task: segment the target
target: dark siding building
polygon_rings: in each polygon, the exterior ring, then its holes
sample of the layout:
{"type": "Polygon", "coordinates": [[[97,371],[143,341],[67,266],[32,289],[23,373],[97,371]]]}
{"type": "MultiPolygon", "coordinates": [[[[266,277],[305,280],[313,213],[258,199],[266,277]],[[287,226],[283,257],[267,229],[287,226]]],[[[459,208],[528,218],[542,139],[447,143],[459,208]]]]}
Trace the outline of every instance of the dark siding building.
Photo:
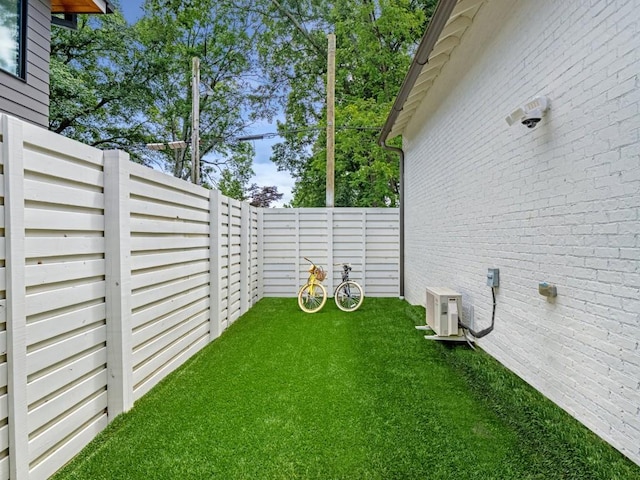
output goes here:
{"type": "Polygon", "coordinates": [[[4,50],[0,49],[0,111],[43,127],[48,127],[49,103],[49,75],[51,24],[52,13],[108,13],[112,7],[104,0],[40,0],[9,0],[0,4],[0,41],[4,38],[5,43],[0,42],[0,46],[5,45],[4,50]],[[15,48],[6,48],[7,38],[17,41],[15,48]]]}
{"type": "Polygon", "coordinates": [[[38,125],[46,126],[48,122],[49,104],[49,56],[51,25],[51,8],[48,1],[42,0],[29,0],[25,10],[26,18],[22,25],[26,25],[26,44],[23,48],[24,58],[23,62],[24,71],[16,75],[0,68],[0,110],[38,125]]]}

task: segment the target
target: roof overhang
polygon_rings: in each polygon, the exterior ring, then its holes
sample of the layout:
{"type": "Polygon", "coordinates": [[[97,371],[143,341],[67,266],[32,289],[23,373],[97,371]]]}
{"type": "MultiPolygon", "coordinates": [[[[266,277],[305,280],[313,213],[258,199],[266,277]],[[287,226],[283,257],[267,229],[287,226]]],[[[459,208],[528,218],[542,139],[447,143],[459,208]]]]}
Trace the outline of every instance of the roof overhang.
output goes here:
{"type": "Polygon", "coordinates": [[[113,13],[113,7],[108,0],[51,0],[51,14],[100,14],[113,13]]]}
{"type": "Polygon", "coordinates": [[[414,57],[399,93],[383,127],[378,141],[379,145],[384,145],[386,141],[402,134],[405,128],[424,99],[434,82],[460,42],[463,34],[472,24],[475,16],[485,0],[440,0],[432,17],[414,57]]]}

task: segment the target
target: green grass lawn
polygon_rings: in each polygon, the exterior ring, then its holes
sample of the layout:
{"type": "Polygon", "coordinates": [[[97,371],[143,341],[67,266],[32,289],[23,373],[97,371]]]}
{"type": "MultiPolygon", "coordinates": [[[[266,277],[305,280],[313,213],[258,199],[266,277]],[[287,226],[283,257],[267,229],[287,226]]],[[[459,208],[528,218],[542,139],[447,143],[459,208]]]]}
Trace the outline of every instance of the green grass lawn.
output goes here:
{"type": "Polygon", "coordinates": [[[321,312],[311,315],[300,312],[295,299],[264,299],[233,325],[225,333],[141,399],[129,413],[120,416],[70,464],[54,478],[59,479],[543,479],[640,479],[640,469],[481,351],[426,341],[414,325],[424,323],[424,310],[396,299],[366,299],[360,310],[344,314],[330,301],[321,312]]]}

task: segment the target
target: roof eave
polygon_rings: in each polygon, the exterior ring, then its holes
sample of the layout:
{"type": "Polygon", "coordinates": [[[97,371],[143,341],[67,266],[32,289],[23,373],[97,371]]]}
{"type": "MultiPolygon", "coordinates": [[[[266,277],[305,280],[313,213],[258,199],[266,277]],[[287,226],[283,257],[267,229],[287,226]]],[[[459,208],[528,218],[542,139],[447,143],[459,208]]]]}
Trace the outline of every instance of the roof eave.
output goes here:
{"type": "Polygon", "coordinates": [[[403,109],[405,103],[422,70],[422,68],[428,61],[429,57],[445,26],[458,0],[440,0],[432,17],[410,66],[401,88],[398,94],[379,137],[378,142],[381,146],[386,142],[400,113],[403,109]]]}
{"type": "Polygon", "coordinates": [[[413,59],[398,95],[379,136],[378,143],[383,146],[387,140],[402,134],[419,105],[420,105],[443,68],[448,62],[453,50],[457,48],[462,36],[471,25],[474,17],[485,0],[440,0],[413,59]]]}
{"type": "Polygon", "coordinates": [[[106,14],[114,12],[114,6],[107,0],[52,0],[51,9],[51,14],[106,14]]]}

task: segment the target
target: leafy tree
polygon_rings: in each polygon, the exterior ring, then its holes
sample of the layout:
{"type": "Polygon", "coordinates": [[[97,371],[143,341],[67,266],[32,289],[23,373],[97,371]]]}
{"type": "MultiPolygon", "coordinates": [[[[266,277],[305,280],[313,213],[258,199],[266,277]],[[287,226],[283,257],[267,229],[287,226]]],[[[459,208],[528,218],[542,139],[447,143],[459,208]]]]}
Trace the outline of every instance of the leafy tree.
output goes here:
{"type": "Polygon", "coordinates": [[[49,129],[53,131],[100,148],[120,148],[131,152],[134,158],[141,162],[143,151],[142,146],[148,139],[143,112],[152,97],[148,82],[157,74],[157,66],[148,61],[135,28],[129,26],[121,15],[117,14],[100,16],[79,16],[77,31],[56,27],[52,28],[50,91],[50,112],[49,129]]]}
{"type": "Polygon", "coordinates": [[[259,48],[260,59],[274,91],[285,112],[285,119],[279,127],[285,141],[275,146],[273,159],[281,169],[290,171],[297,180],[292,205],[297,206],[322,206],[325,201],[326,166],[325,103],[326,73],[326,32],[335,32],[337,38],[336,69],[336,114],[335,177],[337,206],[395,206],[398,200],[398,160],[396,155],[378,148],[375,141],[405,74],[413,52],[435,5],[435,0],[345,0],[331,4],[322,0],[258,0],[266,27],[259,48]]]}
{"type": "MultiPolygon", "coordinates": [[[[205,184],[214,185],[220,181],[221,190],[240,194],[251,175],[252,145],[232,140],[243,133],[251,121],[251,112],[261,111],[261,97],[256,93],[253,51],[256,17],[249,15],[239,15],[228,1],[208,0],[193,1],[147,0],[144,5],[145,15],[138,24],[148,55],[163,66],[161,73],[152,79],[150,85],[154,92],[154,97],[146,113],[153,136],[160,140],[190,142],[192,135],[192,57],[200,58],[201,93],[200,98],[200,135],[201,176],[205,184]]],[[[174,152],[167,151],[157,154],[173,175],[185,179],[190,179],[192,166],[191,149],[183,149],[176,157],[174,152]]]]}
{"type": "Polygon", "coordinates": [[[119,13],[101,16],[81,16],[77,31],[55,28],[52,33],[50,130],[101,148],[120,148],[132,153],[134,159],[157,167],[179,178],[190,179],[192,166],[191,149],[152,151],[145,148],[146,143],[190,142],[192,134],[192,58],[198,56],[201,61],[200,135],[201,177],[205,186],[215,186],[219,181],[222,192],[241,198],[245,196],[252,173],[251,164],[254,151],[251,144],[237,142],[233,139],[242,134],[255,116],[252,112],[266,113],[267,109],[256,80],[253,47],[256,16],[239,15],[228,2],[212,0],[200,1],[146,0],[144,17],[131,27],[119,13]]]}
{"type": "Polygon", "coordinates": [[[217,187],[223,195],[240,200],[247,200],[247,195],[248,183],[253,173],[251,166],[251,161],[249,157],[246,162],[237,162],[235,165],[236,169],[223,168],[220,174],[217,187]]]}
{"type": "Polygon", "coordinates": [[[436,0],[238,0],[145,0],[145,16],[135,25],[129,26],[119,14],[81,18],[78,32],[55,29],[52,35],[51,129],[98,147],[126,149],[139,161],[154,163],[179,178],[190,179],[192,166],[191,148],[151,153],[142,147],[148,142],[191,141],[191,58],[201,59],[200,148],[203,183],[238,198],[248,198],[253,191],[249,184],[253,151],[252,145],[235,141],[257,117],[270,119],[282,108],[285,120],[278,127],[285,140],[275,147],[273,158],[279,168],[290,171],[296,179],[293,206],[318,206],[325,203],[325,88],[327,31],[337,35],[336,105],[336,206],[396,205],[398,189],[397,157],[374,144],[436,0]]]}
{"type": "Polygon", "coordinates": [[[270,207],[272,203],[279,201],[283,196],[283,194],[278,192],[277,186],[266,186],[260,187],[256,184],[252,184],[249,190],[249,201],[252,206],[266,208],[270,207]]]}

